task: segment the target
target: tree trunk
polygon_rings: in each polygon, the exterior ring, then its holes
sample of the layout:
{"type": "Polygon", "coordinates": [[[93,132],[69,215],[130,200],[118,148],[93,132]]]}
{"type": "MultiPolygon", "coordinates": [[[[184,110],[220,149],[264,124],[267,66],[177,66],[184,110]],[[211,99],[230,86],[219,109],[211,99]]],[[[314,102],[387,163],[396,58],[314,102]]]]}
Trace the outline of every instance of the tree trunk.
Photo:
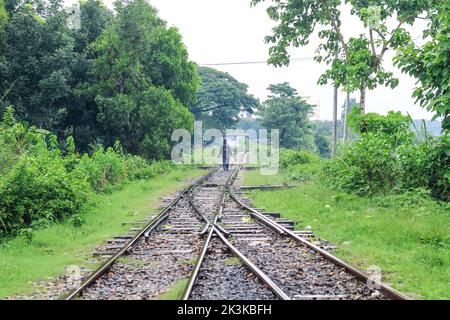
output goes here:
{"type": "Polygon", "coordinates": [[[360,91],[360,106],[361,114],[365,114],[366,108],[366,86],[363,86],[360,91]]]}
{"type": "Polygon", "coordinates": [[[348,139],[348,115],[349,111],[350,95],[351,94],[347,93],[346,101],[345,104],[344,119],[344,127],[343,140],[344,144],[346,144],[348,139]]]}
{"type": "Polygon", "coordinates": [[[338,92],[338,88],[335,84],[334,88],[333,111],[333,118],[332,137],[332,158],[336,158],[337,144],[337,104],[338,92]]]}

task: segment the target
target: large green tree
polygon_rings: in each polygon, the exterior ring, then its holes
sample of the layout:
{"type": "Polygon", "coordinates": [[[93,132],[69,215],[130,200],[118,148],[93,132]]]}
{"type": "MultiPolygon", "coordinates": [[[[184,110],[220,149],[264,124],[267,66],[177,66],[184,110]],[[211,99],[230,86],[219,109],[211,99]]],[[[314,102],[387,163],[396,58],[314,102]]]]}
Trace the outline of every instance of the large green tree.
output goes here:
{"type": "Polygon", "coordinates": [[[171,129],[191,126],[192,117],[187,108],[194,102],[199,82],[195,65],[189,61],[187,51],[176,28],[168,28],[166,22],[159,18],[155,9],[144,0],[126,1],[115,1],[115,15],[107,9],[101,0],[90,0],[80,1],[80,28],[70,29],[69,16],[63,8],[64,0],[3,0],[0,4],[0,92],[3,97],[0,108],[10,105],[15,106],[17,118],[56,132],[61,139],[73,134],[79,148],[84,151],[92,144],[102,143],[109,146],[120,140],[127,151],[144,154],[148,158],[162,158],[169,154],[171,129]]]}
{"type": "MultiPolygon", "coordinates": [[[[413,95],[421,104],[429,110],[435,112],[436,117],[443,117],[442,128],[450,135],[450,1],[434,0],[429,0],[427,14],[424,18],[429,22],[424,34],[424,38],[428,41],[423,45],[417,46],[410,38],[408,44],[399,48],[395,62],[404,72],[417,78],[419,82],[418,86],[414,91],[413,95]]],[[[450,148],[450,139],[447,140],[450,148]]]]}
{"type": "Polygon", "coordinates": [[[76,44],[75,49],[80,52],[85,52],[89,53],[88,46],[97,39],[98,36],[102,33],[105,28],[113,19],[113,14],[104,4],[101,0],[85,0],[80,2],[80,28],[75,33],[76,44]]]}
{"type": "Polygon", "coordinates": [[[205,127],[222,129],[233,127],[239,120],[239,111],[245,111],[252,113],[258,108],[259,102],[254,96],[248,93],[248,85],[239,82],[229,74],[207,67],[198,67],[198,71],[201,79],[201,85],[195,101],[191,106],[190,110],[195,116],[197,120],[203,120],[205,127]]]}
{"type": "Polygon", "coordinates": [[[128,152],[142,154],[151,159],[166,157],[170,152],[170,135],[175,128],[187,128],[191,126],[193,118],[186,107],[194,101],[198,84],[198,78],[195,65],[189,61],[187,51],[181,40],[181,36],[176,29],[167,27],[166,22],[159,18],[155,9],[144,0],[133,0],[135,1],[116,2],[116,16],[114,20],[91,46],[96,57],[93,63],[92,74],[95,78],[85,90],[84,95],[93,97],[98,107],[97,119],[101,127],[101,140],[109,146],[119,139],[128,152]]]}
{"type": "Polygon", "coordinates": [[[43,128],[50,129],[55,132],[60,132],[60,124],[71,101],[72,89],[75,82],[74,69],[80,57],[73,51],[74,43],[71,30],[67,26],[67,15],[62,7],[62,1],[53,0],[44,10],[39,2],[30,1],[23,4],[14,4],[10,0],[7,4],[9,19],[4,28],[5,43],[0,62],[0,92],[8,93],[5,97],[5,104],[14,104],[19,119],[26,120],[43,128]]]}
{"type": "Polygon", "coordinates": [[[111,11],[105,6],[101,0],[87,0],[80,2],[80,28],[72,32],[75,40],[75,45],[74,49],[80,57],[74,67],[75,81],[73,89],[73,94],[71,102],[67,107],[65,116],[60,126],[64,131],[60,136],[66,137],[67,136],[75,136],[77,148],[83,151],[88,150],[90,144],[94,144],[101,141],[101,136],[100,127],[97,120],[98,107],[92,94],[87,94],[85,90],[89,85],[97,80],[96,76],[91,72],[93,61],[97,55],[90,47],[112,21],[113,15],[111,11]]]}
{"type": "MultiPolygon", "coordinates": [[[[330,66],[319,79],[319,84],[325,84],[331,82],[342,87],[348,92],[359,90],[361,94],[360,105],[363,113],[365,109],[365,93],[367,89],[371,90],[380,85],[395,87],[398,83],[398,79],[394,77],[392,72],[386,71],[382,64],[385,54],[388,50],[402,47],[409,40],[409,34],[403,27],[407,24],[412,24],[416,19],[427,7],[429,0],[282,0],[268,0],[272,3],[267,10],[268,16],[276,22],[272,35],[266,37],[266,42],[271,44],[269,63],[277,66],[288,65],[290,61],[289,48],[305,46],[309,43],[313,35],[317,34],[321,41],[317,49],[316,61],[325,63],[330,66]],[[357,17],[365,27],[365,32],[356,37],[350,37],[344,34],[342,27],[342,11],[344,3],[351,6],[351,14],[357,17]],[[397,20],[393,28],[388,28],[389,20],[397,20]]],[[[252,6],[267,0],[251,0],[252,6]]]]}
{"type": "Polygon", "coordinates": [[[306,100],[299,96],[296,90],[286,83],[271,85],[267,88],[271,93],[266,101],[261,105],[259,113],[262,126],[268,129],[280,129],[280,146],[286,148],[300,148],[313,149],[313,138],[311,132],[311,124],[309,118],[313,110],[314,106],[307,103],[306,100]]]}

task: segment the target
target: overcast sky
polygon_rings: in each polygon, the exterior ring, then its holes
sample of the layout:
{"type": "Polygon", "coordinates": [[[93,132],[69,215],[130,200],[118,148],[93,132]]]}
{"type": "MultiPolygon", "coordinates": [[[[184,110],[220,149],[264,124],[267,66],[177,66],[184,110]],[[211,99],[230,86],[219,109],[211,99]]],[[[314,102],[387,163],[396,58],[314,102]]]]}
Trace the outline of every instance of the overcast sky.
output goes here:
{"type": "MultiPolygon", "coordinates": [[[[165,19],[169,24],[178,28],[189,51],[190,59],[200,64],[206,64],[251,61],[265,61],[268,56],[268,46],[264,42],[264,37],[270,34],[273,23],[267,16],[264,5],[250,8],[250,0],[150,0],[151,4],[157,8],[161,17],[165,19]]],[[[332,119],[333,86],[317,86],[317,80],[326,67],[309,60],[292,63],[289,67],[277,68],[263,64],[220,66],[213,67],[229,73],[238,80],[249,85],[249,91],[263,101],[267,94],[266,88],[272,83],[289,82],[303,96],[310,97],[309,101],[318,106],[315,118],[324,119],[332,119]]],[[[400,85],[394,90],[382,87],[367,93],[367,111],[385,114],[388,110],[398,110],[404,113],[408,112],[415,118],[422,118],[429,119],[433,116],[425,110],[414,104],[411,93],[415,85],[415,80],[402,74],[391,65],[392,55],[387,54],[385,60],[387,69],[393,71],[400,79],[400,85]]],[[[358,34],[364,32],[362,26],[349,13],[345,12],[343,18],[345,34],[358,34]]],[[[308,47],[292,50],[292,58],[308,58],[313,57],[318,40],[314,39],[308,47]]],[[[412,30],[414,38],[421,36],[421,26],[415,26],[412,30]]],[[[345,97],[344,93],[339,94],[339,107],[343,104],[345,97]]],[[[358,98],[358,94],[354,93],[353,97],[358,98]]]]}

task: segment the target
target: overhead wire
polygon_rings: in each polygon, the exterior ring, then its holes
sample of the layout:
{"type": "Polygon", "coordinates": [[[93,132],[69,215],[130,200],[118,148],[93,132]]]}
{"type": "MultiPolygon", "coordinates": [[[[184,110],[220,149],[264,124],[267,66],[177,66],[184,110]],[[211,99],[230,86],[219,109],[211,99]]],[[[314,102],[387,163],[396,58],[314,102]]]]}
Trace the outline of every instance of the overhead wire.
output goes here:
{"type": "MultiPolygon", "coordinates": [[[[201,66],[218,66],[237,65],[242,65],[261,64],[267,64],[267,60],[257,60],[255,61],[244,61],[228,62],[214,63],[210,63],[198,64],[201,66]]],[[[302,57],[300,58],[294,58],[290,59],[290,62],[311,61],[314,60],[314,57],[302,57]]]]}

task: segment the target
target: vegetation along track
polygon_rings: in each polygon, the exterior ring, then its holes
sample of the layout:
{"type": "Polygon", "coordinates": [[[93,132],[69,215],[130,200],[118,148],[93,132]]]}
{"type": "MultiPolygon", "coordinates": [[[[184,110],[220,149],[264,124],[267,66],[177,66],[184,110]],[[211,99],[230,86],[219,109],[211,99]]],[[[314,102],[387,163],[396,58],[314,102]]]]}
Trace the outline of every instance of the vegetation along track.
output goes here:
{"type": "Polygon", "coordinates": [[[281,219],[275,214],[265,214],[249,206],[248,201],[233,184],[239,170],[238,165],[231,171],[214,170],[180,193],[157,217],[134,236],[97,270],[85,279],[81,285],[65,297],[71,299],[79,295],[84,299],[154,299],[178,280],[189,278],[183,294],[183,299],[252,299],[257,300],[280,299],[284,300],[299,299],[343,299],[347,300],[366,299],[409,299],[404,295],[381,283],[369,282],[373,284],[369,289],[367,276],[291,230],[288,221],[281,219]]]}

